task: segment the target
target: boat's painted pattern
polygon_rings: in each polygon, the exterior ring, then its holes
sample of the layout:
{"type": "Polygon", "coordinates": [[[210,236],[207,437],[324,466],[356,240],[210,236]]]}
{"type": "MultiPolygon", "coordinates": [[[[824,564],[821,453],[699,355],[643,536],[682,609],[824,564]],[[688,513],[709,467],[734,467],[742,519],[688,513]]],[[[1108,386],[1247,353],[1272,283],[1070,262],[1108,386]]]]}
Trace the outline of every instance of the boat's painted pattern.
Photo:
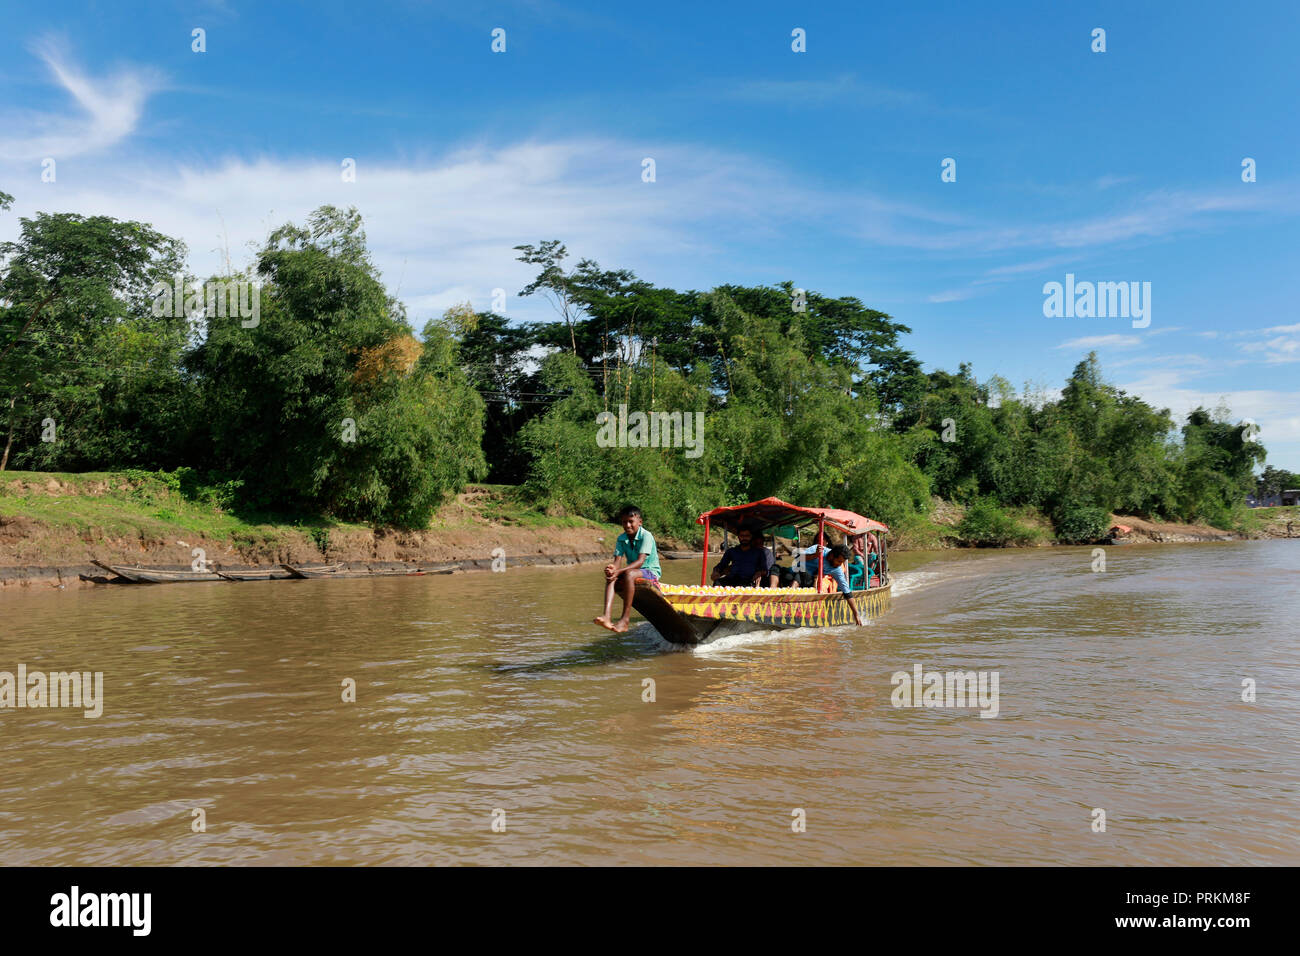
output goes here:
{"type": "MultiPolygon", "coordinates": [[[[812,589],[780,589],[705,587],[662,584],[659,589],[667,603],[678,613],[691,617],[719,620],[738,620],[786,627],[823,627],[855,623],[845,600],[839,593],[819,593],[812,589]]],[[[852,600],[864,620],[882,615],[889,608],[891,588],[887,585],[853,593],[852,600]]]]}

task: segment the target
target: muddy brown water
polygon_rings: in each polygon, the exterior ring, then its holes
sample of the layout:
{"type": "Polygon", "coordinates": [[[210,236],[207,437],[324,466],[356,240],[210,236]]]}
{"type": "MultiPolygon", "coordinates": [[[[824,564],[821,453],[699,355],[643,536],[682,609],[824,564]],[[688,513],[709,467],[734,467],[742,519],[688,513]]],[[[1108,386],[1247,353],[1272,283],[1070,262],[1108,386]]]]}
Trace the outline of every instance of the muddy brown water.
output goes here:
{"type": "MultiPolygon", "coordinates": [[[[594,629],[601,578],[597,566],[398,579],[192,584],[0,595],[0,670],[102,671],[103,715],[94,720],[73,709],[0,709],[0,864],[706,864],[1193,864],[1300,863],[1300,543],[1267,541],[1112,548],[1100,573],[1089,549],[898,555],[894,609],[867,627],[746,636],[694,651],[671,648],[643,622],[621,637],[594,629]],[[893,707],[891,674],[933,670],[998,672],[999,715],[982,719],[976,709],[893,707]],[[344,679],[356,681],[356,703],[341,700],[344,679]],[[1094,832],[1095,808],[1106,811],[1106,832],[1094,832]],[[1242,701],[1245,679],[1255,681],[1256,701],[1242,701]],[[206,831],[193,832],[194,810],[206,813],[206,831]]],[[[668,582],[697,580],[694,562],[664,562],[668,582]]]]}

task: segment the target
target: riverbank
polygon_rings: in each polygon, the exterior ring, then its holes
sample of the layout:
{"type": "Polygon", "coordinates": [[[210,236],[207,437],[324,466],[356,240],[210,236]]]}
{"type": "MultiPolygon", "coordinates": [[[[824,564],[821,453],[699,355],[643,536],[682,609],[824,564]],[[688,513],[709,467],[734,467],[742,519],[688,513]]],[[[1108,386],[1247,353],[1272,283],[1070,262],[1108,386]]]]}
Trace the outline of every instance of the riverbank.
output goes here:
{"type": "MultiPolygon", "coordinates": [[[[511,486],[473,485],[441,508],[427,530],[417,532],[371,527],[312,516],[289,518],[228,510],[211,500],[188,498],[175,487],[147,473],[60,473],[0,472],[0,589],[28,586],[68,587],[92,584],[108,575],[91,561],[180,569],[192,566],[198,548],[209,563],[223,570],[339,562],[357,571],[436,566],[466,571],[491,569],[494,556],[511,564],[550,566],[603,560],[612,550],[618,527],[580,517],[547,515],[534,508],[511,486]]],[[[1252,513],[1254,527],[1240,532],[1114,514],[1114,523],[1130,527],[1125,543],[1173,543],[1287,536],[1287,521],[1300,529],[1300,508],[1273,508],[1252,513]]],[[[954,532],[964,512],[961,507],[936,499],[930,516],[894,530],[889,544],[894,551],[944,550],[961,546],[954,532]]],[[[1039,532],[1032,546],[1050,546],[1050,524],[1027,510],[1017,517],[1039,532]]],[[[692,552],[695,544],[660,535],[660,547],[666,552],[692,552]]]]}
{"type": "Polygon", "coordinates": [[[506,486],[474,485],[441,508],[427,530],[417,532],[365,526],[313,516],[297,518],[233,512],[210,501],[189,499],[160,480],[137,473],[0,473],[0,589],[22,586],[79,586],[107,576],[91,562],[187,569],[199,555],[222,570],[341,562],[354,570],[453,565],[462,570],[489,569],[498,555],[515,564],[560,565],[600,559],[611,553],[618,528],[579,517],[550,517],[533,509],[506,486]]]}

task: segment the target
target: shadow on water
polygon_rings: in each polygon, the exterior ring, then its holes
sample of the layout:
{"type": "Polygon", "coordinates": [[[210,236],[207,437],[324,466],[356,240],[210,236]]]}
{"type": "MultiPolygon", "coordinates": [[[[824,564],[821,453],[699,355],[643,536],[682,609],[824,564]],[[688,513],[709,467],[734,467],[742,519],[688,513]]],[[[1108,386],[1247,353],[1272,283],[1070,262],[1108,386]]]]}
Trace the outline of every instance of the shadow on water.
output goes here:
{"type": "Polygon", "coordinates": [[[486,665],[490,671],[500,674],[538,674],[573,668],[595,666],[651,657],[671,651],[650,625],[640,625],[622,634],[608,634],[589,643],[544,660],[528,663],[495,663],[486,665]]]}

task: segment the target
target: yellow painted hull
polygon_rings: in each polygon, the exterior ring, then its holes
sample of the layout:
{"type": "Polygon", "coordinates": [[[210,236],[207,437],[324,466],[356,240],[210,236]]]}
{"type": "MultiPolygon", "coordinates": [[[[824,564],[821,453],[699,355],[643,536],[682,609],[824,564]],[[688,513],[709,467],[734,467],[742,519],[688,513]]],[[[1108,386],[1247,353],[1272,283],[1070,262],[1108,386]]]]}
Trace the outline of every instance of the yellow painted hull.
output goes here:
{"type": "MultiPolygon", "coordinates": [[[[653,624],[666,639],[679,643],[696,644],[708,640],[721,622],[733,621],[753,624],[755,628],[830,627],[856,623],[844,595],[837,593],[819,593],[812,589],[784,589],[705,587],[674,585],[655,585],[638,580],[634,598],[634,607],[653,624]]],[[[891,584],[853,592],[851,599],[864,621],[882,615],[888,609],[891,597],[891,584]]]]}

